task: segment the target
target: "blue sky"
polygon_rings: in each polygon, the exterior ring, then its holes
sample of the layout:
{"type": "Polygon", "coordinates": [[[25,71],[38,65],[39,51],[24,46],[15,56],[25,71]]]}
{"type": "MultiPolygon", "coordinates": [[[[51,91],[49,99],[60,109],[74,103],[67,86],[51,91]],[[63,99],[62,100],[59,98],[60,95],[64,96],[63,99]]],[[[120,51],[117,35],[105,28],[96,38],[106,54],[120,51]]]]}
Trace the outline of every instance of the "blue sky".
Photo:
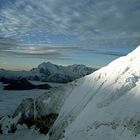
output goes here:
{"type": "Polygon", "coordinates": [[[106,65],[113,60],[121,56],[125,55],[137,47],[140,43],[140,21],[139,17],[140,13],[140,4],[139,0],[99,0],[39,0],[21,0],[23,1],[15,0],[1,0],[0,3],[0,68],[12,69],[13,70],[29,69],[36,66],[44,61],[49,61],[58,64],[66,65],[71,64],[78,63],[88,65],[94,67],[101,67],[106,65]]]}

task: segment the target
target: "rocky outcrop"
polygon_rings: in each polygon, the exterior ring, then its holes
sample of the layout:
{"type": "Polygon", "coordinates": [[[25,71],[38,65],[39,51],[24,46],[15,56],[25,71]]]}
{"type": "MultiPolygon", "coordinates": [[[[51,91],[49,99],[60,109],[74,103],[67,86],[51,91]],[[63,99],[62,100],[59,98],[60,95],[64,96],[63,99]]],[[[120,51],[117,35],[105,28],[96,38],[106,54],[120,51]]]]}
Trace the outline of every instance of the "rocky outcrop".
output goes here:
{"type": "Polygon", "coordinates": [[[0,134],[15,133],[17,129],[18,121],[20,117],[20,116],[21,115],[17,116],[14,118],[10,116],[3,116],[0,120],[0,134]]]}
{"type": "Polygon", "coordinates": [[[35,88],[35,86],[25,79],[21,79],[17,80],[12,80],[8,82],[10,83],[3,88],[6,90],[30,90],[35,88]]]}
{"type": "Polygon", "coordinates": [[[47,134],[54,123],[58,116],[58,114],[56,113],[51,113],[51,114],[44,116],[42,116],[38,118],[38,117],[34,120],[34,124],[37,129],[38,129],[40,133],[45,134],[47,134]]]}
{"type": "Polygon", "coordinates": [[[52,88],[47,84],[34,85],[27,80],[25,78],[16,80],[12,79],[2,78],[4,79],[3,82],[4,83],[9,84],[5,86],[4,89],[5,90],[25,90],[40,89],[47,89],[52,88]]]}
{"type": "Polygon", "coordinates": [[[52,113],[44,115],[45,114],[38,114],[37,110],[38,104],[31,98],[26,98],[28,99],[24,99],[17,109],[13,115],[14,116],[5,116],[0,119],[0,134],[15,133],[18,128],[18,125],[26,125],[30,129],[32,127],[33,127],[39,131],[41,133],[46,135],[49,131],[53,124],[57,118],[58,117],[58,113],[52,113]]]}
{"type": "Polygon", "coordinates": [[[30,128],[34,123],[34,113],[35,115],[34,110],[34,99],[30,98],[26,98],[28,99],[24,99],[21,103],[16,110],[13,115],[13,119],[14,118],[20,114],[20,118],[18,122],[18,123],[23,124],[24,123],[30,128]]]}

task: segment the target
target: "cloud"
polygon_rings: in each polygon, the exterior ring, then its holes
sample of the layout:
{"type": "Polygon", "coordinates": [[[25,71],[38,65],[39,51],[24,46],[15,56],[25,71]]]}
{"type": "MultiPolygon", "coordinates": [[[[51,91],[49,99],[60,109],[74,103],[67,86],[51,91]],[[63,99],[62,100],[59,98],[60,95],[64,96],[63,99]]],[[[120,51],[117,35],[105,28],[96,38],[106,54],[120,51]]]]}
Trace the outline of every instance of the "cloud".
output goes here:
{"type": "Polygon", "coordinates": [[[107,50],[103,50],[89,49],[81,49],[85,52],[88,52],[96,54],[108,55],[115,56],[120,56],[118,57],[123,56],[127,54],[125,53],[114,51],[107,50]]]}
{"type": "MultiPolygon", "coordinates": [[[[60,33],[65,34],[70,34],[78,36],[79,38],[87,41],[92,40],[92,44],[90,48],[95,48],[95,46],[101,47],[103,46],[107,47],[108,43],[114,47],[127,46],[132,46],[139,43],[133,39],[136,38],[139,40],[140,36],[140,19],[138,18],[140,14],[140,7],[139,0],[107,0],[109,1],[103,0],[99,1],[99,0],[44,0],[37,1],[33,0],[25,0],[21,1],[17,0],[1,0],[0,7],[0,36],[2,37],[13,38],[19,36],[26,36],[31,33],[44,32],[48,33],[49,32],[56,34],[60,33]],[[108,40],[107,44],[104,40],[108,40]],[[104,42],[101,45],[100,42],[104,42]],[[116,38],[117,42],[114,41],[116,38]],[[120,42],[123,42],[122,45],[120,42]],[[123,44],[125,42],[127,44],[123,44]]],[[[20,42],[20,47],[18,42],[9,39],[5,41],[0,40],[0,55],[12,55],[32,57],[48,57],[57,59],[66,58],[66,52],[76,51],[90,51],[94,53],[109,55],[113,55],[120,56],[124,54],[117,51],[107,51],[95,49],[89,49],[83,50],[81,43],[78,47],[68,46],[64,46],[52,44],[25,44],[20,42]]]]}
{"type": "Polygon", "coordinates": [[[6,38],[8,39],[4,38],[0,38],[0,51],[5,50],[9,50],[14,47],[14,46],[18,44],[18,41],[17,41],[13,39],[10,39],[6,38]]]}
{"type": "Polygon", "coordinates": [[[39,1],[29,0],[25,0],[21,1],[17,0],[12,1],[9,0],[5,2],[3,0],[1,1],[0,20],[0,36],[4,36],[9,37],[17,35],[26,35],[32,31],[41,32],[48,32],[68,34],[72,34],[78,36],[82,39],[109,38],[114,38],[121,37],[119,38],[128,37],[140,37],[140,19],[138,18],[140,14],[140,5],[139,0],[109,0],[108,1],[104,0],[98,1],[100,0],[43,0],[39,1]]]}
{"type": "Polygon", "coordinates": [[[65,52],[70,52],[70,51],[79,49],[79,47],[66,46],[53,44],[45,44],[47,43],[41,44],[35,44],[20,42],[16,42],[15,40],[7,39],[0,39],[0,57],[14,56],[15,57],[32,58],[36,58],[53,59],[69,59],[65,54],[65,52]]]}
{"type": "Polygon", "coordinates": [[[45,44],[47,43],[41,44],[35,44],[22,42],[18,42],[15,40],[10,39],[6,38],[8,39],[0,39],[0,57],[4,57],[11,56],[15,57],[32,58],[41,58],[45,59],[62,60],[72,59],[72,56],[74,56],[70,54],[72,54],[77,55],[81,53],[86,53],[101,54],[106,55],[121,56],[125,54],[120,52],[115,51],[111,51],[107,49],[106,50],[102,50],[97,48],[98,49],[93,49],[85,48],[79,44],[79,46],[64,45],[52,44],[45,44]]]}
{"type": "Polygon", "coordinates": [[[13,56],[14,58],[18,57],[29,58],[36,58],[51,59],[55,59],[53,60],[58,59],[66,59],[63,55],[56,51],[57,52],[46,51],[48,52],[40,52],[42,53],[38,52],[34,53],[35,52],[31,53],[33,52],[26,52],[18,51],[20,52],[16,51],[10,50],[5,51],[7,50],[3,51],[0,51],[0,57],[6,56],[4,57],[9,56],[13,56]]]}

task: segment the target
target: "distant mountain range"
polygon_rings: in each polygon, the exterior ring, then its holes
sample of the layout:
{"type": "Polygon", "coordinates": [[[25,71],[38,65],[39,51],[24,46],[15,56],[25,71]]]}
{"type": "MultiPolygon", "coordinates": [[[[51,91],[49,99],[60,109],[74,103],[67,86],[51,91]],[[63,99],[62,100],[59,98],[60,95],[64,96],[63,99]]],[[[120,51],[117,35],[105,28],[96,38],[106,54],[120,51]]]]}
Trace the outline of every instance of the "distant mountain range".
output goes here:
{"type": "Polygon", "coordinates": [[[53,64],[49,62],[43,62],[36,68],[34,68],[29,71],[12,71],[8,70],[0,69],[0,81],[3,78],[18,79],[27,78],[25,79],[38,81],[53,82],[66,83],[82,77],[86,75],[90,74],[95,71],[97,70],[97,69],[85,66],[85,65],[77,64],[66,66],[64,66],[53,64]]]}

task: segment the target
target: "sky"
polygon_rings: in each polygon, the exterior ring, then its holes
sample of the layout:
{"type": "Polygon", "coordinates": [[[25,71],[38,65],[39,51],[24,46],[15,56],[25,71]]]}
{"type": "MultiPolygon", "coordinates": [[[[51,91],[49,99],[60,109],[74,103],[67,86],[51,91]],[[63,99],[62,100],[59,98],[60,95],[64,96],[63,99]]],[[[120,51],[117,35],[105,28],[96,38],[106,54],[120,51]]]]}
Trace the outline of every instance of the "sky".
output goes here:
{"type": "Polygon", "coordinates": [[[140,0],[38,0],[0,0],[0,68],[8,69],[13,70],[28,70],[34,67],[43,62],[50,62],[63,65],[75,64],[83,64],[97,68],[103,67],[109,63],[113,60],[121,56],[125,55],[137,47],[140,43],[140,0]]]}

